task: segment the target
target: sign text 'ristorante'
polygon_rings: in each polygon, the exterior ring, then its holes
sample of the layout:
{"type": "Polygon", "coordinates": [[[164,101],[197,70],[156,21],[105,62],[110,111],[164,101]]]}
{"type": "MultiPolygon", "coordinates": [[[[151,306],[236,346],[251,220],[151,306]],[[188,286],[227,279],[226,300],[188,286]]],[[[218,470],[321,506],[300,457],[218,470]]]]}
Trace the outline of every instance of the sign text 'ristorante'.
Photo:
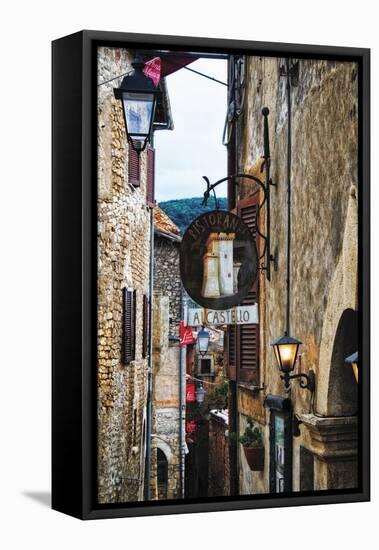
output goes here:
{"type": "Polygon", "coordinates": [[[251,289],[257,274],[257,253],[254,238],[249,228],[242,219],[227,211],[210,211],[196,218],[187,229],[183,237],[180,254],[180,265],[182,282],[187,292],[196,303],[206,308],[217,310],[223,310],[231,308],[241,303],[251,289]]]}

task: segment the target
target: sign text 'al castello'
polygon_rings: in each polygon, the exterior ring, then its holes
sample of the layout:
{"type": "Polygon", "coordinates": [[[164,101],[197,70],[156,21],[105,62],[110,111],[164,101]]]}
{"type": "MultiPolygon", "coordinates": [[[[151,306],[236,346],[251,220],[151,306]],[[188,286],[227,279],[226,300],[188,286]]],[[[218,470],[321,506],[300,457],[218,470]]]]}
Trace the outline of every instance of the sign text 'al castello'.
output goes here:
{"type": "Polygon", "coordinates": [[[257,303],[253,305],[245,306],[239,306],[231,309],[223,310],[216,310],[197,308],[188,309],[187,326],[199,326],[204,324],[209,326],[216,325],[243,324],[258,324],[258,308],[257,303]]]}

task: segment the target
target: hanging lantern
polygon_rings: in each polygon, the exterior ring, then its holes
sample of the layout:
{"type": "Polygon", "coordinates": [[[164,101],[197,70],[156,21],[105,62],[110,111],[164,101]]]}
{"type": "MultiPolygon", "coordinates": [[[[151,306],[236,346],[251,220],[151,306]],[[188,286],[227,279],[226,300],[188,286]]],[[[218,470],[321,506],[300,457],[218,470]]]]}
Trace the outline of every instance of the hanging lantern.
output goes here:
{"type": "Polygon", "coordinates": [[[296,362],[298,352],[301,342],[295,338],[289,337],[291,336],[284,335],[271,343],[274,349],[275,354],[278,366],[281,372],[288,373],[294,370],[296,362]]]}
{"type": "Polygon", "coordinates": [[[353,371],[356,382],[358,383],[358,352],[356,352],[351,355],[345,358],[345,363],[351,367],[353,371]]]}
{"type": "Polygon", "coordinates": [[[196,401],[200,404],[204,402],[204,400],[206,392],[202,384],[200,384],[196,390],[196,394],[195,392],[196,397],[196,401]]]}
{"type": "Polygon", "coordinates": [[[285,335],[277,339],[271,343],[274,349],[275,354],[278,367],[282,374],[281,378],[284,382],[286,391],[290,392],[290,381],[293,379],[298,379],[301,388],[314,392],[315,390],[315,374],[313,370],[309,370],[307,374],[300,372],[296,374],[289,374],[294,370],[301,342],[295,338],[289,336],[285,335]]]}
{"type": "Polygon", "coordinates": [[[147,144],[151,139],[158,90],[155,86],[152,79],[146,76],[143,72],[145,64],[141,58],[137,56],[132,63],[133,70],[123,78],[120,88],[114,88],[114,94],[116,98],[122,101],[126,134],[133,149],[139,153],[144,150],[147,144]]]}
{"type": "Polygon", "coordinates": [[[197,343],[198,351],[202,356],[206,354],[208,350],[209,341],[210,335],[209,336],[209,331],[204,328],[204,325],[201,330],[198,332],[197,337],[197,343]]]}

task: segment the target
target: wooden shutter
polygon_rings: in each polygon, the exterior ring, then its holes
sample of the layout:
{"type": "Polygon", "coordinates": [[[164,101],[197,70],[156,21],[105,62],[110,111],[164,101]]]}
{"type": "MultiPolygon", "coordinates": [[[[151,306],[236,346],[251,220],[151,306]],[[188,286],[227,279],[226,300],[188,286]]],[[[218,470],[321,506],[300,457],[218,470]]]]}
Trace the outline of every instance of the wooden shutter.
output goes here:
{"type": "Polygon", "coordinates": [[[237,329],[237,325],[229,325],[228,328],[227,338],[228,362],[228,377],[232,380],[236,380],[237,351],[236,347],[237,329]]]}
{"type": "Polygon", "coordinates": [[[140,156],[133,148],[129,143],[128,148],[128,182],[135,187],[140,187],[140,156]]]}
{"type": "Polygon", "coordinates": [[[147,296],[148,295],[143,295],[143,334],[142,357],[146,358],[149,352],[148,348],[149,342],[149,300],[147,296]]]}
{"type": "MultiPolygon", "coordinates": [[[[237,363],[237,375],[239,380],[250,383],[259,384],[259,325],[255,324],[250,324],[246,325],[239,325],[237,329],[237,363]]],[[[256,238],[256,217],[259,205],[260,197],[258,192],[252,197],[238,201],[237,208],[237,213],[250,229],[255,240],[256,238]]],[[[259,298],[259,280],[257,275],[256,280],[245,299],[240,303],[243,305],[250,305],[258,302],[259,298]]]]}
{"type": "MultiPolygon", "coordinates": [[[[237,365],[238,361],[237,356],[237,342],[238,334],[237,329],[238,329],[237,325],[229,325],[227,331],[227,343],[228,363],[228,376],[230,380],[236,381],[237,377],[236,378],[237,365]]],[[[231,210],[233,214],[237,215],[236,207],[231,210]]]]}
{"type": "Polygon", "coordinates": [[[135,333],[136,311],[136,291],[128,290],[124,287],[123,292],[123,334],[122,357],[124,365],[127,365],[135,359],[135,333]]]}
{"type": "Polygon", "coordinates": [[[147,171],[146,194],[146,201],[149,207],[155,207],[155,150],[151,147],[147,147],[147,171]]]}

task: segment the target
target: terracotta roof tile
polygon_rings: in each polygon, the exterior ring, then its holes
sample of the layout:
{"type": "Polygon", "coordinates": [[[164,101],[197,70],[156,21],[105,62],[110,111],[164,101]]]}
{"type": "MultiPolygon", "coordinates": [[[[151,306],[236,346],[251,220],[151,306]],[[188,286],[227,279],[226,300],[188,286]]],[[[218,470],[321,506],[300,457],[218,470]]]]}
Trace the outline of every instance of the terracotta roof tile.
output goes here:
{"type": "Polygon", "coordinates": [[[180,235],[180,230],[166,213],[157,206],[154,210],[154,225],[157,230],[167,233],[171,233],[175,235],[180,235]]]}

